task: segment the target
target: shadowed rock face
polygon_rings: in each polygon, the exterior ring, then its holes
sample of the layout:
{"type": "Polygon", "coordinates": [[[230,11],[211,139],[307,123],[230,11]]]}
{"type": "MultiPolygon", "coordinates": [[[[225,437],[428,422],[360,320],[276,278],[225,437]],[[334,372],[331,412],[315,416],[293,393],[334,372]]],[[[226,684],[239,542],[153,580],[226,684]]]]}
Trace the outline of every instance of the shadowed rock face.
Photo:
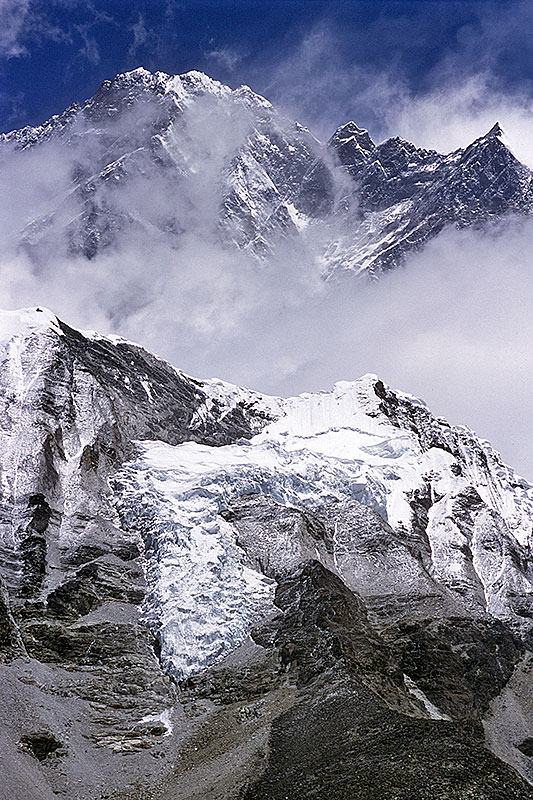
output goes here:
{"type": "Polygon", "coordinates": [[[41,761],[53,754],[57,754],[57,751],[62,747],[62,743],[49,733],[41,731],[30,734],[22,735],[20,742],[21,747],[28,750],[34,757],[41,761]]]}
{"type": "MultiPolygon", "coordinates": [[[[359,203],[358,212],[363,221],[357,234],[365,234],[365,220],[371,221],[377,229],[373,235],[378,239],[386,235],[386,247],[370,243],[367,252],[359,252],[358,256],[371,274],[393,268],[411,251],[419,249],[445,227],[453,224],[459,227],[474,224],[478,225],[508,213],[530,213],[533,206],[531,171],[517,160],[501,140],[503,132],[498,124],[466,148],[446,155],[418,148],[396,136],[376,146],[367,134],[351,122],[338,129],[328,144],[343,169],[351,176],[359,203]]],[[[356,236],[351,243],[347,237],[343,242],[348,262],[355,257],[357,241],[356,236]]]]}
{"type": "MultiPolygon", "coordinates": [[[[275,598],[280,613],[266,625],[253,631],[253,639],[265,649],[253,661],[244,651],[236,663],[223,665],[188,680],[181,697],[185,704],[210,700],[218,706],[217,726],[224,717],[232,718],[235,732],[232,744],[237,746],[244,727],[257,742],[255,759],[249,756],[248,779],[236,793],[224,795],[227,777],[210,775],[204,796],[255,798],[356,797],[366,800],[378,796],[390,798],[479,798],[532,797],[533,791],[510,767],[497,760],[485,747],[479,719],[471,704],[470,678],[440,657],[445,642],[439,640],[433,657],[440,667],[436,676],[433,663],[426,666],[435,683],[424,685],[430,698],[456,700],[451,716],[433,719],[405,686],[402,669],[415,676],[413,665],[404,664],[396,642],[400,627],[381,635],[369,624],[364,603],[333,574],[316,561],[304,563],[280,581],[275,598]],[[266,748],[261,733],[261,721],[270,723],[266,748]],[[277,654],[277,661],[267,655],[272,651],[277,654]],[[253,767],[263,773],[254,776],[253,767]]],[[[498,695],[501,677],[491,674],[492,655],[485,642],[486,631],[469,625],[470,620],[449,620],[455,627],[454,644],[466,648],[476,645],[475,669],[486,673],[486,698],[498,695]]],[[[182,774],[179,769],[157,788],[156,797],[180,797],[182,774]]],[[[207,753],[218,728],[206,721],[202,741],[207,753]]],[[[519,655],[512,648],[500,658],[509,675],[519,655]]],[[[420,651],[414,629],[408,650],[420,651]]],[[[200,780],[201,770],[193,765],[194,775],[200,780]]],[[[272,502],[264,497],[267,509],[272,502]]]]}
{"type": "Polygon", "coordinates": [[[273,725],[270,742],[271,749],[265,775],[244,793],[246,800],[259,800],[303,797],[369,800],[376,797],[398,800],[439,798],[443,800],[486,797],[503,799],[511,796],[524,799],[532,797],[531,791],[510,768],[495,759],[484,747],[478,732],[450,723],[414,720],[382,708],[363,685],[349,684],[330,688],[330,694],[296,706],[277,720],[273,725]]]}
{"type": "Polygon", "coordinates": [[[420,402],[391,390],[372,376],[336,389],[337,394],[278,400],[217,382],[191,379],[132,344],[84,336],[41,310],[3,316],[2,359],[1,473],[0,700],[4,713],[0,739],[0,767],[12,800],[102,800],[311,798],[474,799],[533,798],[529,699],[531,692],[529,549],[514,536],[523,533],[531,486],[517,482],[490,448],[471,433],[436,420],[420,402]],[[365,477],[342,471],[348,463],[345,438],[340,461],[323,449],[343,430],[359,439],[353,464],[367,458],[365,477]],[[181,663],[194,664],[184,678],[168,659],[181,663]],[[403,508],[402,524],[395,524],[391,508],[403,508]],[[170,629],[177,650],[164,651],[170,629]],[[298,457],[298,435],[306,445],[298,457]]]}
{"type": "Polygon", "coordinates": [[[104,82],[94,96],[34,128],[26,128],[0,136],[0,153],[8,158],[18,150],[14,169],[41,154],[43,161],[57,154],[66,170],[65,185],[52,205],[45,203],[21,223],[17,243],[38,263],[50,251],[56,259],[81,255],[90,261],[111,247],[127,246],[132,237],[162,248],[171,260],[185,233],[201,230],[201,237],[217,247],[246,251],[260,258],[269,258],[283,242],[284,252],[303,253],[324,263],[327,275],[348,269],[374,276],[401,263],[407,253],[419,249],[446,226],[480,225],[508,214],[530,214],[533,203],[531,171],[519,162],[503,143],[499,125],[464,149],[445,155],[422,149],[396,136],[378,145],[352,121],[340,127],[325,146],[297,123],[283,118],[266,100],[245,87],[232,90],[196,71],[178,77],[139,69],[104,82]]]}

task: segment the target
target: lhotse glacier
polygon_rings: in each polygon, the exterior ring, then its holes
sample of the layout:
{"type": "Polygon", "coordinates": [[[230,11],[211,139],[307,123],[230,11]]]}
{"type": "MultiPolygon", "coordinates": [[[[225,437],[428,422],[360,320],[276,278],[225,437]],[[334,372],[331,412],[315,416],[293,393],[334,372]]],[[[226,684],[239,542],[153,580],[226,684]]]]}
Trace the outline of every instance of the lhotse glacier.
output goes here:
{"type": "Polygon", "coordinates": [[[256,542],[248,560],[268,563],[277,557],[283,570],[291,570],[305,557],[316,558],[342,579],[349,588],[369,596],[403,592],[430,593],[436,583],[460,596],[463,603],[476,612],[485,611],[528,632],[533,608],[532,572],[519,564],[530,549],[533,513],[533,488],[504,465],[488,443],[481,442],[467,429],[457,429],[434,417],[419,400],[392,391],[371,374],[353,383],[338,383],[331,392],[268,402],[269,398],[254,401],[271,413],[275,408],[281,417],[254,437],[216,448],[194,442],[181,444],[139,443],[140,456],[114,478],[122,524],[148,537],[151,549],[158,541],[156,564],[147,563],[150,590],[146,602],[148,618],[154,620],[165,666],[182,678],[228,652],[245,638],[263,606],[271,612],[271,577],[249,569],[230,526],[220,515],[236,497],[263,493],[282,505],[318,509],[356,501],[377,512],[404,545],[394,545],[384,562],[374,554],[364,557],[342,522],[335,522],[326,548],[321,541],[295,545],[292,532],[272,543],[272,548],[256,542]],[[421,535],[417,512],[425,504],[427,513],[424,541],[415,556],[405,542],[421,535]]]}
{"type": "Polygon", "coordinates": [[[73,329],[42,308],[0,314],[2,595],[0,612],[2,694],[7,712],[2,735],[3,770],[13,798],[203,798],[370,797],[401,798],[531,798],[533,565],[530,551],[533,514],[533,487],[504,464],[490,444],[432,414],[422,401],[387,387],[376,375],[336,384],[331,391],[276,399],[216,380],[193,379],[130,342],[73,329]]]}

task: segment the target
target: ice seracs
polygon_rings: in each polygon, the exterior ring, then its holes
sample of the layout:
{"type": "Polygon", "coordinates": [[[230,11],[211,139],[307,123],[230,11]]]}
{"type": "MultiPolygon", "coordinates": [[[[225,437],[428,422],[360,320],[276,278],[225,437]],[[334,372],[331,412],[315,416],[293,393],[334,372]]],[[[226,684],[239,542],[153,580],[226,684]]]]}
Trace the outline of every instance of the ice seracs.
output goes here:
{"type": "MultiPolygon", "coordinates": [[[[472,433],[435,418],[421,401],[392,391],[371,374],[357,381],[337,383],[332,391],[279,400],[278,418],[250,440],[215,448],[189,442],[172,447],[159,443],[138,442],[139,456],[118,474],[115,484],[117,506],[125,527],[137,531],[148,543],[146,561],[150,585],[144,613],[160,639],[163,660],[176,674],[185,676],[231,650],[245,639],[258,616],[273,611],[266,577],[247,567],[235,533],[220,514],[234,499],[251,494],[265,494],[283,505],[314,509],[356,500],[375,509],[392,528],[407,539],[420,535],[420,509],[427,515],[422,533],[427,545],[427,569],[436,583],[459,597],[478,614],[487,611],[520,627],[533,607],[533,572],[527,555],[533,509],[533,489],[525,482],[516,481],[490,446],[477,440],[472,433]]],[[[332,566],[353,589],[363,590],[346,550],[346,542],[332,537],[332,566]]]]}
{"type": "MultiPolygon", "coordinates": [[[[161,656],[169,671],[184,676],[220,659],[245,639],[256,623],[273,612],[272,579],[246,559],[234,527],[220,514],[243,495],[265,495],[286,507],[320,510],[339,522],[326,549],[317,543],[315,556],[356,591],[372,592],[368,575],[377,575],[371,561],[361,561],[350,528],[350,502],[375,510],[397,538],[383,569],[389,575],[388,586],[408,584],[414,574],[418,586],[431,579],[439,592],[449,592],[473,613],[489,613],[527,634],[533,606],[530,548],[533,511],[533,488],[505,465],[493,448],[468,429],[451,426],[414,397],[391,390],[374,375],[337,383],[331,391],[285,398],[268,397],[218,380],[196,381],[125,340],[75,332],[44,309],[29,309],[0,315],[4,425],[1,489],[13,512],[1,522],[4,545],[18,548],[29,497],[42,493],[53,510],[59,548],[78,548],[89,534],[81,523],[87,512],[116,522],[119,513],[124,536],[142,545],[149,588],[143,611],[161,646],[161,656]],[[129,440],[138,439],[134,458],[129,440]]],[[[53,590],[58,572],[37,576],[45,593],[53,590]]]]}
{"type": "MultiPolygon", "coordinates": [[[[266,731],[286,762],[276,731],[303,745],[303,752],[328,757],[341,718],[350,740],[331,762],[337,787],[338,754],[352,752],[353,736],[372,753],[371,770],[384,763],[398,776],[397,749],[409,732],[408,775],[400,784],[411,788],[412,764],[421,765],[424,780],[452,754],[458,769],[477,769],[476,788],[499,766],[482,745],[481,722],[486,721],[486,744],[529,780],[531,667],[533,603],[530,547],[532,487],[506,467],[488,443],[432,414],[421,401],[391,389],[374,375],[336,384],[331,391],[286,398],[266,397],[221,381],[193,379],[128,341],[79,332],[44,310],[30,309],[0,315],[0,643],[2,695],[8,698],[2,740],[15,786],[19,771],[29,776],[19,798],[43,797],[38,780],[49,774],[52,788],[79,800],[79,765],[89,764],[84,792],[94,800],[146,774],[154,787],[171,773],[181,788],[202,785],[208,763],[219,781],[221,731],[230,730],[228,769],[235,788],[235,733],[246,748],[257,740],[257,757],[262,760],[266,731]],[[28,730],[50,730],[52,743],[64,745],[60,762],[39,763],[19,747],[28,730]],[[439,738],[431,769],[424,760],[432,739],[439,738]],[[155,779],[153,755],[164,762],[155,779]]],[[[496,795],[530,798],[529,788],[518,794],[516,774],[501,764],[496,795]]],[[[294,771],[281,793],[293,791],[294,771]]],[[[252,797],[271,796],[261,786],[252,797]]]]}

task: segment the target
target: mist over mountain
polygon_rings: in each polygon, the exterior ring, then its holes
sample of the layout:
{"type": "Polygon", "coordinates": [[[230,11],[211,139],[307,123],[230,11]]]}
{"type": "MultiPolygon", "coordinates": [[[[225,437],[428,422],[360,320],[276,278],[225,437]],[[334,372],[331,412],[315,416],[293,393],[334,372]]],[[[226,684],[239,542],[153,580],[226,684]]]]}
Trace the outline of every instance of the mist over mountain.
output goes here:
{"type": "Polygon", "coordinates": [[[46,159],[50,169],[39,170],[32,204],[15,226],[9,217],[9,231],[16,230],[13,245],[25,251],[33,264],[44,263],[54,258],[81,255],[90,260],[110,247],[121,248],[129,238],[141,235],[147,247],[162,246],[175,251],[190,231],[216,245],[249,252],[259,257],[274,256],[281,239],[285,247],[285,259],[290,253],[320,264],[321,274],[330,275],[341,269],[375,276],[400,264],[406,252],[418,249],[450,223],[460,227],[485,222],[511,212],[527,214],[533,205],[532,172],[515,158],[502,140],[503,132],[498,123],[468,147],[445,156],[419,148],[397,137],[376,146],[367,132],[351,121],[338,129],[325,146],[297,123],[283,118],[270,103],[243,85],[234,91],[198,72],[172,76],[139,69],[103,83],[95,96],[40,125],[3,136],[3,159],[8,165],[11,192],[27,187],[28,173],[46,159]]]}
{"type": "Polygon", "coordinates": [[[174,77],[139,69],[105,82],[94,97],[39,126],[7,134],[1,141],[2,188],[9,201],[1,207],[1,305],[9,308],[44,303],[73,324],[135,339],[192,373],[213,374],[278,394],[325,388],[336,380],[375,370],[393,383],[409,386],[458,423],[466,421],[492,440],[528,475],[533,466],[521,423],[531,411],[530,300],[533,296],[529,252],[533,238],[531,222],[531,172],[514,157],[497,125],[466,148],[443,156],[396,138],[378,145],[354,123],[345,124],[324,144],[246,87],[232,90],[198,72],[174,77]]]}

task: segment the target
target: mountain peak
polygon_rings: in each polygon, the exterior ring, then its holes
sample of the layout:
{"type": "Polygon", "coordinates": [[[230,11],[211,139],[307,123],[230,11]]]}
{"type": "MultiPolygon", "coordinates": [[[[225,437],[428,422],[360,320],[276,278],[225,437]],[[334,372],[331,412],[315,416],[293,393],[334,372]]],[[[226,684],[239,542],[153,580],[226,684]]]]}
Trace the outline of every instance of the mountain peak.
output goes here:
{"type": "Polygon", "coordinates": [[[167,80],[169,76],[161,72],[154,73],[141,66],[140,66],[130,71],[116,74],[112,80],[104,82],[104,85],[112,85],[137,84],[152,85],[162,78],[167,80]]]}
{"type": "Polygon", "coordinates": [[[151,76],[152,74],[151,72],[142,66],[140,66],[126,73],[121,73],[121,75],[125,77],[127,76],[129,77],[142,78],[146,76],[151,76]]]}
{"type": "Polygon", "coordinates": [[[173,91],[180,95],[184,90],[198,93],[211,92],[219,95],[229,93],[230,89],[201,71],[193,70],[181,74],[173,75],[160,71],[152,72],[140,66],[131,71],[117,74],[112,80],[103,85],[138,85],[159,90],[164,93],[173,91]]]}
{"type": "MultiPolygon", "coordinates": [[[[306,129],[282,116],[267,100],[245,85],[232,88],[195,69],[175,76],[141,66],[105,81],[92,97],[35,127],[0,136],[0,147],[21,151],[50,142],[66,166],[61,198],[52,184],[29,216],[13,220],[14,238],[34,257],[45,238],[54,244],[57,254],[76,253],[90,260],[111,245],[117,249],[134,231],[143,239],[154,236],[173,252],[184,231],[182,208],[190,208],[216,242],[221,232],[225,242],[258,258],[268,258],[283,237],[326,263],[325,274],[348,268],[358,274],[377,274],[402,262],[408,253],[439,233],[444,224],[473,224],[514,210],[529,213],[533,207],[532,171],[518,164],[499,123],[470,145],[446,155],[423,149],[397,136],[376,145],[367,131],[351,119],[339,127],[326,145],[317,142],[306,129]],[[324,226],[327,243],[321,243],[307,232],[311,221],[324,226]],[[366,215],[386,211],[367,228],[366,215]],[[217,199],[197,207],[197,196],[217,199]],[[334,244],[330,237],[340,227],[340,240],[334,244]],[[146,192],[130,191],[128,187],[147,186],[146,192]],[[46,196],[59,197],[49,208],[46,196]],[[469,173],[460,172],[466,162],[469,173]],[[145,203],[143,195],[155,199],[145,203]]],[[[21,156],[13,165],[22,171],[18,183],[22,188],[29,165],[21,156]]],[[[51,252],[48,243],[41,252],[51,252]]]]}
{"type": "Polygon", "coordinates": [[[40,307],[34,307],[32,308],[24,308],[8,311],[0,310],[0,345],[3,346],[7,343],[16,339],[23,340],[31,335],[47,333],[54,332],[52,333],[62,336],[62,331],[58,319],[52,312],[47,309],[40,307]]]}
{"type": "Polygon", "coordinates": [[[504,132],[499,123],[500,122],[496,122],[486,135],[488,137],[499,137],[505,134],[504,133],[504,132]]]}
{"type": "Polygon", "coordinates": [[[368,133],[367,129],[360,128],[355,121],[351,120],[346,123],[342,125],[338,128],[338,132],[348,135],[355,135],[363,133],[368,133]]]}
{"type": "Polygon", "coordinates": [[[369,151],[374,149],[375,145],[367,130],[359,127],[354,121],[349,121],[337,129],[331,138],[330,143],[344,143],[351,141],[363,149],[369,151]]]}

